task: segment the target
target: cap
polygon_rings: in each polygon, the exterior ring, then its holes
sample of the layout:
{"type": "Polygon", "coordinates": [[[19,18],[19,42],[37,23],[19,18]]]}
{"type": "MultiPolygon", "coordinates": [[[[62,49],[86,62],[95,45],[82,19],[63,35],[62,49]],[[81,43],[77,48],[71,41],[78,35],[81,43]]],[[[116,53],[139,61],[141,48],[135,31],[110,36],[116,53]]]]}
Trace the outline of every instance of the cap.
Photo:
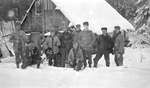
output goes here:
{"type": "Polygon", "coordinates": [[[76,27],[73,25],[69,27],[72,28],[72,29],[76,27]]]}
{"type": "Polygon", "coordinates": [[[77,23],[76,28],[80,28],[81,26],[82,25],[78,24],[77,23]]]}
{"type": "Polygon", "coordinates": [[[101,30],[107,30],[107,27],[102,27],[101,30]]]}
{"type": "Polygon", "coordinates": [[[117,29],[120,29],[120,26],[116,26],[113,28],[117,29]]]}
{"type": "Polygon", "coordinates": [[[83,22],[83,25],[87,25],[88,27],[89,23],[90,22],[83,22]]]}

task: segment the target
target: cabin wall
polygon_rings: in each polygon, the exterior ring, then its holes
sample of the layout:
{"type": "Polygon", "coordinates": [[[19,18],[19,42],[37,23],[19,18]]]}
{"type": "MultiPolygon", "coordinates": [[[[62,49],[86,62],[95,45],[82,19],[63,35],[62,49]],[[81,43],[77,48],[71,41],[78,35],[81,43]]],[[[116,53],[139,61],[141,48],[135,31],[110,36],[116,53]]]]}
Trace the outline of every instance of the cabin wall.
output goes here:
{"type": "Polygon", "coordinates": [[[35,31],[42,32],[44,31],[45,32],[52,30],[62,30],[60,29],[64,27],[62,26],[67,26],[69,25],[69,21],[63,14],[60,10],[55,9],[56,7],[56,5],[52,2],[49,0],[42,0],[42,2],[40,2],[41,7],[40,5],[38,8],[36,3],[35,3],[31,10],[26,19],[22,25],[22,29],[26,32],[30,32],[34,31],[35,33],[35,31]],[[39,13],[36,12],[38,11],[39,13]],[[47,4],[48,3],[50,4],[47,4]]]}

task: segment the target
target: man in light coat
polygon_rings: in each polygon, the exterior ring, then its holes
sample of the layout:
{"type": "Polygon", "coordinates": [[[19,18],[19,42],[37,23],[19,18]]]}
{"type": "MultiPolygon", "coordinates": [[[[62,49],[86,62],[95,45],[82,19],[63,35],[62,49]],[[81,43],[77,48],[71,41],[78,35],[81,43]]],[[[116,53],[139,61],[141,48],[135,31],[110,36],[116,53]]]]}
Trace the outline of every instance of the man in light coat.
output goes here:
{"type": "Polygon", "coordinates": [[[70,66],[68,67],[72,67],[77,71],[81,70],[81,69],[83,65],[84,57],[83,59],[83,54],[82,50],[79,45],[78,42],[74,42],[73,45],[73,47],[70,51],[68,57],[68,62],[70,66]]]}
{"type": "Polygon", "coordinates": [[[84,28],[84,30],[79,33],[78,38],[77,40],[79,44],[83,50],[84,60],[85,60],[84,63],[85,68],[87,65],[86,60],[88,60],[89,67],[91,67],[92,63],[92,53],[93,45],[95,41],[96,37],[95,39],[95,36],[93,32],[89,30],[89,23],[88,22],[84,22],[83,24],[84,28]]]}
{"type": "Polygon", "coordinates": [[[123,61],[124,47],[124,37],[121,32],[120,29],[121,29],[120,26],[116,26],[113,28],[115,28],[113,36],[114,46],[115,62],[117,66],[122,66],[123,65],[123,61]]]}
{"type": "Polygon", "coordinates": [[[55,30],[52,30],[51,32],[51,36],[47,37],[43,45],[45,50],[49,48],[53,49],[52,50],[53,57],[52,55],[52,57],[48,57],[49,61],[49,65],[53,65],[52,59],[53,61],[54,59],[54,66],[59,66],[60,65],[59,60],[60,62],[59,58],[57,58],[59,51],[59,47],[61,44],[59,39],[55,34],[55,30]]]}

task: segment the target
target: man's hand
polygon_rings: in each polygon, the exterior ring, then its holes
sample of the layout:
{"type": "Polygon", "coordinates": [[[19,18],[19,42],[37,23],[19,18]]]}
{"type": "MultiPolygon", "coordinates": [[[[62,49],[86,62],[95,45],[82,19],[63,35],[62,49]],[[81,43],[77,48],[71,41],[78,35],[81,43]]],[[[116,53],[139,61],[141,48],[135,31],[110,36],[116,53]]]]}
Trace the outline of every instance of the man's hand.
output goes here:
{"type": "Polygon", "coordinates": [[[71,61],[68,63],[71,65],[73,65],[73,62],[71,61]]]}

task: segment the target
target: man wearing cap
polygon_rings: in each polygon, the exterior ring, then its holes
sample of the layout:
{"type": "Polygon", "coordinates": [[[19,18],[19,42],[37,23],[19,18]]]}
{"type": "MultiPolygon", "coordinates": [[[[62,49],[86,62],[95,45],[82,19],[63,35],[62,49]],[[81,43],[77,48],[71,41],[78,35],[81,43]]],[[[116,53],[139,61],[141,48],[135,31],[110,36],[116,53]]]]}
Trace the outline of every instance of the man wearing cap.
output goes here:
{"type": "Polygon", "coordinates": [[[80,32],[78,36],[79,36],[77,41],[78,41],[79,44],[83,50],[84,56],[84,67],[88,66],[87,65],[86,60],[88,60],[89,67],[91,67],[92,61],[92,54],[93,44],[95,41],[95,36],[93,32],[89,30],[89,23],[88,22],[84,22],[83,24],[84,28],[84,30],[80,32]]]}
{"type": "Polygon", "coordinates": [[[123,61],[124,47],[124,37],[121,32],[120,29],[121,29],[120,26],[115,26],[114,29],[115,29],[113,35],[114,47],[115,61],[116,65],[118,66],[122,66],[123,65],[123,61]]]}
{"type": "Polygon", "coordinates": [[[81,31],[81,26],[82,25],[78,24],[76,26],[76,31],[73,32],[73,41],[76,42],[78,40],[79,34],[81,31]]]}
{"type": "Polygon", "coordinates": [[[66,66],[65,65],[65,62],[67,62],[68,55],[70,50],[72,47],[73,38],[72,37],[72,31],[71,33],[70,29],[67,29],[66,27],[66,29],[63,33],[60,39],[61,41],[61,51],[63,60],[62,67],[66,66]]]}
{"type": "Polygon", "coordinates": [[[22,67],[23,68],[24,63],[25,65],[24,61],[26,61],[25,54],[25,44],[27,41],[27,37],[24,31],[21,30],[21,24],[20,23],[16,23],[16,29],[15,33],[13,33],[10,39],[11,42],[13,42],[13,46],[15,54],[16,64],[17,68],[21,67],[20,66],[20,63],[23,62],[22,67]]]}
{"type": "Polygon", "coordinates": [[[61,44],[59,39],[55,34],[55,30],[51,30],[51,36],[47,37],[43,45],[45,50],[48,49],[52,49],[52,56],[48,57],[49,61],[48,63],[50,66],[54,64],[54,66],[60,66],[60,60],[59,59],[61,58],[57,58],[59,51],[59,47],[61,44]],[[53,59],[54,63],[52,61],[53,59]]]}
{"type": "Polygon", "coordinates": [[[102,27],[104,28],[101,28],[102,32],[102,35],[100,35],[97,42],[98,42],[98,47],[97,45],[98,52],[97,50],[96,57],[94,59],[94,67],[97,67],[98,62],[100,58],[104,55],[105,63],[106,61],[106,66],[109,67],[110,65],[110,59],[109,54],[112,52],[113,48],[113,42],[111,38],[108,34],[107,32],[107,28],[106,27],[102,27]]]}
{"type": "Polygon", "coordinates": [[[78,24],[76,26],[76,32],[80,32],[81,30],[81,26],[82,25],[78,24]]]}

